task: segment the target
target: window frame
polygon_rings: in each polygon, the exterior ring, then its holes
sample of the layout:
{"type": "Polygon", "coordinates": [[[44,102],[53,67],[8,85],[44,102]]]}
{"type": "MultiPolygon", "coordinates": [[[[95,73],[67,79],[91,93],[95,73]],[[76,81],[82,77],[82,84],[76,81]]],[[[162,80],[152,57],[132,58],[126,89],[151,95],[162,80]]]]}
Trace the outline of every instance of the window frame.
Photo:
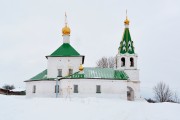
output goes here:
{"type": "Polygon", "coordinates": [[[61,77],[62,77],[62,69],[58,69],[58,75],[56,76],[61,77]]]}
{"type": "Polygon", "coordinates": [[[36,85],[33,85],[33,88],[32,93],[36,93],[36,85]]]}
{"type": "Polygon", "coordinates": [[[79,93],[78,86],[76,83],[73,87],[74,89],[73,88],[73,93],[79,93]]]}
{"type": "Polygon", "coordinates": [[[55,85],[55,92],[56,94],[56,87],[57,89],[58,90],[57,93],[59,93],[59,86],[60,85],[55,85]],[[57,87],[58,87],[58,88],[57,88],[57,87]]]}
{"type": "Polygon", "coordinates": [[[73,69],[70,68],[69,71],[69,75],[72,75],[73,73],[73,69]]]}
{"type": "Polygon", "coordinates": [[[96,93],[101,93],[101,85],[96,85],[96,93]]]}

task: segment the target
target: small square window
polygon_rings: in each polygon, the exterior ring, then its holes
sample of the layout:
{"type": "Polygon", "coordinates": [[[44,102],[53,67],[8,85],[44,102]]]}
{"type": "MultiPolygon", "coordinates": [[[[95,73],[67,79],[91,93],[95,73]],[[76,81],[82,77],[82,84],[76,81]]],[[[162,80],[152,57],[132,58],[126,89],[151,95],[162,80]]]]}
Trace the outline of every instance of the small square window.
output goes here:
{"type": "Polygon", "coordinates": [[[58,77],[62,77],[62,69],[58,69],[58,77]]]}
{"type": "Polygon", "coordinates": [[[78,85],[74,85],[74,93],[78,93],[78,85]]]}
{"type": "Polygon", "coordinates": [[[55,93],[59,93],[59,85],[55,85],[55,93]]]}
{"type": "Polygon", "coordinates": [[[33,85],[33,93],[36,93],[36,87],[37,86],[33,85]]]}
{"type": "Polygon", "coordinates": [[[101,86],[100,85],[96,85],[96,93],[101,93],[101,86]]]}
{"type": "Polygon", "coordinates": [[[69,75],[72,75],[73,73],[73,69],[69,69],[69,75]]]}

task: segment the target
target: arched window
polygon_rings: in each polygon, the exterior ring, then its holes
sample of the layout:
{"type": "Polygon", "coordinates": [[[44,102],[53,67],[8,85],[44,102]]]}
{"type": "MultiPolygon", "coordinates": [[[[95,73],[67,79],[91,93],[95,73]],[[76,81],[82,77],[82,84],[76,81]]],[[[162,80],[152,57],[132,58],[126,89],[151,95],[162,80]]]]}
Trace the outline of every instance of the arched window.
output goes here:
{"type": "Polygon", "coordinates": [[[125,65],[125,58],[123,58],[125,57],[121,58],[121,67],[124,67],[125,65]]]}
{"type": "Polygon", "coordinates": [[[131,56],[130,61],[130,67],[134,67],[134,60],[131,56]]]}

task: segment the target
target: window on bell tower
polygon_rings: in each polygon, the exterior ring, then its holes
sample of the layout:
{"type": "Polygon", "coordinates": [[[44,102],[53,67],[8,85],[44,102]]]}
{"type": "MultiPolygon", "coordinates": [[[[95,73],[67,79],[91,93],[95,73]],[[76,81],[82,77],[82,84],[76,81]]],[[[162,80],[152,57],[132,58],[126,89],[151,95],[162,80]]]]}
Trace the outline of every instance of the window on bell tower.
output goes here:
{"type": "Polygon", "coordinates": [[[125,58],[123,58],[125,57],[121,58],[121,67],[124,67],[125,65],[125,58]]]}
{"type": "Polygon", "coordinates": [[[130,67],[134,67],[134,60],[131,56],[130,61],[130,67]]]}

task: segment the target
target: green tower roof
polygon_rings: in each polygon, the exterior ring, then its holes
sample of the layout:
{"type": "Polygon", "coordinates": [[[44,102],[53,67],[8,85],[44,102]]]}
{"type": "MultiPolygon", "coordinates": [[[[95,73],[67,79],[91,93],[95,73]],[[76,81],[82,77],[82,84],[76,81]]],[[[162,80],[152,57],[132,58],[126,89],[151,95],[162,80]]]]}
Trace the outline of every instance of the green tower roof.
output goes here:
{"type": "Polygon", "coordinates": [[[80,54],[68,43],[63,43],[60,47],[51,54],[50,57],[63,56],[80,56],[80,54]]]}
{"type": "Polygon", "coordinates": [[[121,42],[120,43],[119,52],[122,54],[129,53],[130,54],[134,54],[135,53],[134,49],[133,42],[131,39],[130,32],[129,33],[129,28],[126,27],[124,31],[123,37],[121,42]]]}

